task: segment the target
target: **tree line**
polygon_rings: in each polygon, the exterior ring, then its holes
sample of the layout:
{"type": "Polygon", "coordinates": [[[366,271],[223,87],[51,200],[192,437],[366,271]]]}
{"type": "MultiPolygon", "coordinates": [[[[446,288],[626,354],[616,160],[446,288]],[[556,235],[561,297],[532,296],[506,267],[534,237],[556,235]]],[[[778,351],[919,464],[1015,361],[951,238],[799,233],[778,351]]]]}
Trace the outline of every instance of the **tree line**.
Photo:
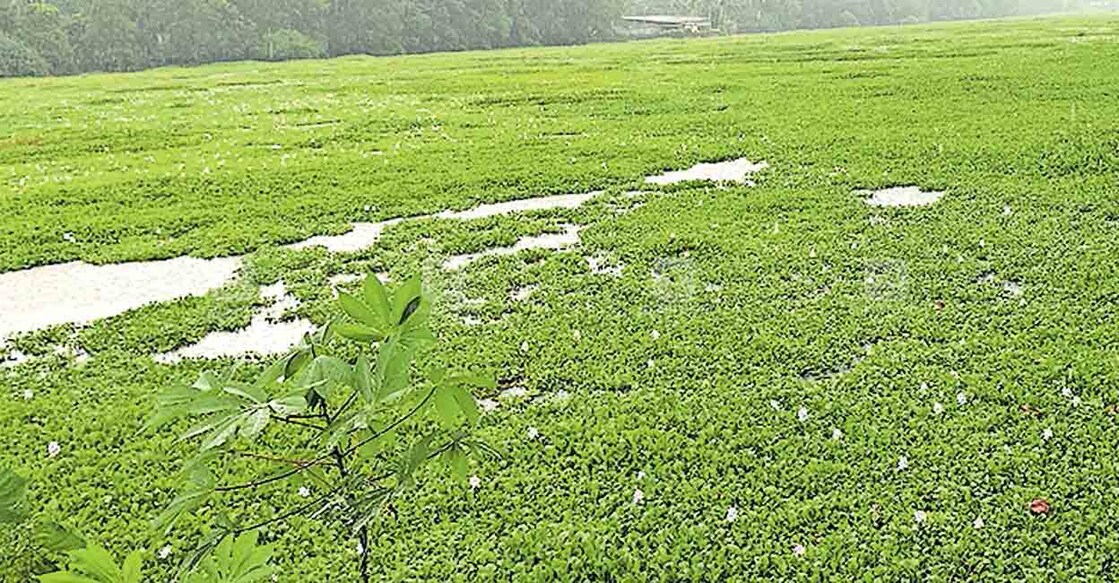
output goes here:
{"type": "Polygon", "coordinates": [[[627,32],[619,18],[624,14],[684,14],[710,17],[718,30],[729,33],[876,24],[892,24],[967,18],[992,17],[1068,9],[1074,0],[0,0],[0,76],[62,75],[93,71],[127,71],[167,65],[185,65],[249,59],[280,60],[360,54],[381,55],[539,45],[568,45],[626,38],[627,32]]]}

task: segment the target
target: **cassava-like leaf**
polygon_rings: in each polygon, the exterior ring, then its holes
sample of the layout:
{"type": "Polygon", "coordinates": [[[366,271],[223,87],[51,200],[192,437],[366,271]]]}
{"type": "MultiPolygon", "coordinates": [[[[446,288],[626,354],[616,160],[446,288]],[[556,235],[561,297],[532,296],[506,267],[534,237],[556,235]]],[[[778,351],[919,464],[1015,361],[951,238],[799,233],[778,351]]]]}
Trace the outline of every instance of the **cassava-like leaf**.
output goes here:
{"type": "Polygon", "coordinates": [[[359,323],[376,330],[382,327],[384,323],[382,319],[377,316],[372,309],[359,299],[351,295],[344,292],[338,292],[338,301],[340,306],[346,314],[359,323]]]}
{"type": "Polygon", "coordinates": [[[65,552],[80,549],[86,546],[86,541],[78,534],[64,525],[56,522],[49,521],[35,525],[34,537],[37,543],[42,547],[53,552],[65,552]]]}
{"type": "Polygon", "coordinates": [[[343,337],[357,342],[366,343],[376,342],[382,340],[385,336],[380,332],[373,328],[358,324],[340,323],[336,325],[336,332],[343,337]]]}
{"type": "Polygon", "coordinates": [[[141,583],[142,556],[139,550],[131,552],[121,567],[117,565],[109,552],[99,545],[90,543],[83,548],[68,552],[70,571],[62,571],[38,576],[41,583],[141,583]]]}
{"type": "Polygon", "coordinates": [[[27,517],[28,513],[26,502],[26,489],[27,481],[8,468],[0,467],[0,524],[12,524],[21,522],[27,517]]]}
{"type": "Polygon", "coordinates": [[[186,579],[187,583],[253,583],[266,580],[275,572],[275,568],[268,564],[274,549],[271,545],[257,546],[257,532],[251,531],[234,538],[230,536],[223,538],[209,556],[201,561],[197,570],[186,579]]]}
{"type": "Polygon", "coordinates": [[[390,321],[391,315],[391,305],[389,295],[376,274],[370,274],[365,279],[363,283],[363,294],[365,303],[374,313],[380,321],[381,328],[390,321]]]}

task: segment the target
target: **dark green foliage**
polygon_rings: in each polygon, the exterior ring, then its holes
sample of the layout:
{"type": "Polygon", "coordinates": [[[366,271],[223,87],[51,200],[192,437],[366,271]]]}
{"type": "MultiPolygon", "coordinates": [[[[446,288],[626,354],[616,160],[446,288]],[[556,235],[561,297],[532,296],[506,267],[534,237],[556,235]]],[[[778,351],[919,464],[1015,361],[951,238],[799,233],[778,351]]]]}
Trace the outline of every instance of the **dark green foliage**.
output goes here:
{"type": "Polygon", "coordinates": [[[722,32],[764,31],[1007,16],[1077,8],[1080,0],[841,0],[160,0],[18,0],[0,6],[0,31],[11,38],[5,42],[0,35],[0,76],[25,76],[92,71],[114,71],[248,59],[285,60],[356,54],[382,55],[539,45],[569,45],[623,38],[629,34],[619,17],[628,14],[675,14],[708,16],[722,32]]]}
{"type": "Polygon", "coordinates": [[[7,467],[0,467],[0,525],[15,524],[23,521],[27,516],[26,487],[26,480],[7,467]]]}
{"type": "Polygon", "coordinates": [[[282,29],[266,33],[262,38],[258,47],[257,57],[264,60],[277,61],[314,58],[325,56],[323,48],[319,42],[305,34],[293,29],[282,29]]]}
{"type": "Polygon", "coordinates": [[[24,43],[5,34],[0,31],[0,77],[14,77],[44,75],[50,72],[50,66],[44,58],[24,43]]]}

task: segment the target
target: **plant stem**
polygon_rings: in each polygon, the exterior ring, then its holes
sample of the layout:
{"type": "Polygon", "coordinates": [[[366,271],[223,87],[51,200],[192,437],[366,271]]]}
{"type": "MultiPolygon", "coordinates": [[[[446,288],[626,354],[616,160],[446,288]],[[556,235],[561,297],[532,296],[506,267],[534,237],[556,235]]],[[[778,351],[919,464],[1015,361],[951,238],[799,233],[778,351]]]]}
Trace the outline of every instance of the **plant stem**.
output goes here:
{"type": "Polygon", "coordinates": [[[302,513],[321,503],[338,492],[342,486],[340,486],[315,499],[270,519],[245,527],[238,528],[233,531],[234,535],[238,535],[244,532],[258,529],[302,513]]]}
{"type": "Polygon", "coordinates": [[[264,454],[242,451],[230,450],[230,453],[243,457],[290,464],[299,467],[307,466],[310,462],[310,460],[302,460],[286,458],[264,454]]]}
{"type": "Polygon", "coordinates": [[[315,429],[321,431],[325,431],[327,427],[297,420],[295,418],[272,415],[272,419],[284,423],[315,429]]]}
{"type": "MultiPolygon", "coordinates": [[[[284,479],[306,469],[320,464],[328,460],[333,456],[333,452],[318,457],[304,465],[270,477],[254,481],[230,486],[220,486],[213,490],[217,492],[225,492],[257,487],[284,479]]],[[[348,456],[361,447],[397,427],[416,413],[432,398],[436,389],[433,387],[424,398],[424,399],[406,414],[376,433],[345,450],[342,454],[348,456]]]]}

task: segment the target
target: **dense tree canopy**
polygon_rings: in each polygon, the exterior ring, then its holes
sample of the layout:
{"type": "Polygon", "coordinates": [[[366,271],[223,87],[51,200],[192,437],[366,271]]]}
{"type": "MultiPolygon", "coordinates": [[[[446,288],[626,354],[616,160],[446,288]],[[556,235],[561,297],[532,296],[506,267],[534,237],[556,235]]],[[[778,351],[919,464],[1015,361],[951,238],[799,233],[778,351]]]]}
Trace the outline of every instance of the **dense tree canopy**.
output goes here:
{"type": "Polygon", "coordinates": [[[277,60],[351,54],[391,54],[549,44],[577,44],[625,37],[625,31],[618,28],[619,17],[626,13],[692,14],[710,17],[717,28],[725,32],[763,31],[1001,16],[1067,9],[1080,0],[0,0],[0,76],[131,70],[160,66],[251,59],[277,60]]]}

